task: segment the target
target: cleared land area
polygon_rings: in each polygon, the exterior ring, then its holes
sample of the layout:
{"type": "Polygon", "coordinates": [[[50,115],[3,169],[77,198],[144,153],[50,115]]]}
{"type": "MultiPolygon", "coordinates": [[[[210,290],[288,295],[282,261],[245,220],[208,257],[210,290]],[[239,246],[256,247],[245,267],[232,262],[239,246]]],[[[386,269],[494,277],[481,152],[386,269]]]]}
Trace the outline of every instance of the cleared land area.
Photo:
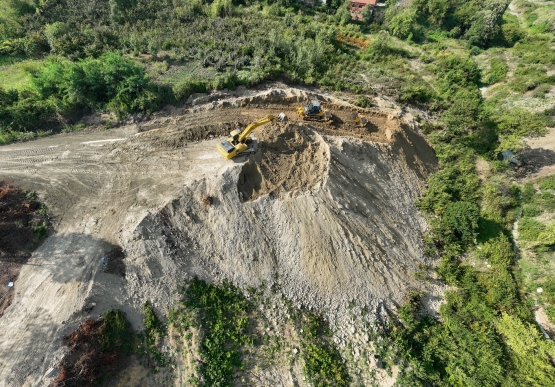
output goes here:
{"type": "Polygon", "coordinates": [[[221,95],[218,101],[208,101],[201,96],[187,108],[164,113],[149,121],[117,128],[59,135],[0,148],[0,173],[23,188],[36,190],[46,200],[56,233],[45,241],[23,267],[15,287],[14,301],[0,320],[0,381],[7,386],[41,386],[56,376],[57,367],[64,352],[62,337],[75,329],[87,316],[95,317],[111,309],[122,309],[136,329],[141,329],[141,304],[151,299],[156,310],[166,312],[175,304],[182,281],[195,275],[210,282],[227,279],[240,287],[279,283],[286,297],[298,305],[324,311],[334,327],[346,323],[348,304],[353,300],[372,311],[376,317],[401,300],[406,289],[422,287],[413,274],[425,261],[421,239],[426,226],[413,203],[423,189],[427,175],[435,169],[435,155],[424,139],[404,120],[378,111],[364,111],[370,123],[364,128],[348,121],[352,107],[324,96],[318,96],[336,117],[333,123],[310,123],[297,120],[293,105],[310,97],[303,91],[276,89],[254,95],[221,95]],[[283,111],[291,118],[285,123],[274,123],[255,130],[257,154],[228,161],[217,154],[216,147],[222,136],[261,117],[283,111]],[[125,253],[124,264],[109,261],[113,251],[120,246],[125,253]]]}

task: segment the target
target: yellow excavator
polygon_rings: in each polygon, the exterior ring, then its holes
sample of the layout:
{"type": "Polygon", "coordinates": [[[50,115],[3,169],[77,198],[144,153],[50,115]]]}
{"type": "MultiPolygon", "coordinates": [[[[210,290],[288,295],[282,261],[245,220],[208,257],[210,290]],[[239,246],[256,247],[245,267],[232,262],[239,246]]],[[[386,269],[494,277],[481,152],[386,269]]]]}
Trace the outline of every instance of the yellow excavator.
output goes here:
{"type": "Polygon", "coordinates": [[[304,107],[297,107],[296,109],[299,116],[304,120],[318,120],[329,121],[332,117],[331,113],[323,109],[318,100],[312,100],[304,107]]]}
{"type": "Polygon", "coordinates": [[[351,119],[354,123],[359,125],[360,127],[364,127],[368,123],[368,119],[366,117],[362,116],[357,113],[352,113],[351,115],[351,119]]]}
{"type": "Polygon", "coordinates": [[[231,159],[235,157],[247,149],[248,149],[247,141],[251,132],[256,128],[271,122],[276,118],[271,115],[268,116],[248,125],[242,132],[240,129],[235,129],[230,133],[230,137],[226,140],[217,145],[217,149],[223,157],[227,159],[231,159]]]}

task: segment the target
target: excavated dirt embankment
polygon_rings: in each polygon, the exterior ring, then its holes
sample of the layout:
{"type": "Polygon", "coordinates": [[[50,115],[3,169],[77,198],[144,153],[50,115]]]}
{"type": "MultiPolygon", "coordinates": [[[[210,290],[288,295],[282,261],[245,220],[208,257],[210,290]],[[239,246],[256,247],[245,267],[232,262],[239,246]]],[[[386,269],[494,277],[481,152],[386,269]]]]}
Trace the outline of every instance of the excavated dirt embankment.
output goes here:
{"type": "Polygon", "coordinates": [[[376,315],[399,302],[408,288],[421,286],[413,274],[424,261],[421,239],[426,224],[413,204],[423,188],[426,176],[436,167],[434,153],[420,135],[401,119],[384,112],[358,110],[328,96],[316,95],[293,89],[260,92],[240,91],[245,95],[221,94],[218,102],[206,96],[196,96],[186,108],[160,114],[151,120],[108,131],[83,131],[0,148],[0,172],[26,190],[36,190],[45,201],[56,231],[34,252],[15,284],[14,301],[0,320],[0,386],[44,386],[54,379],[65,349],[62,338],[89,317],[96,317],[110,309],[123,309],[135,328],[141,330],[142,304],[149,299],[163,315],[179,301],[178,288],[193,274],[210,281],[229,280],[240,287],[279,284],[284,296],[299,305],[324,311],[339,334],[349,334],[345,328],[349,302],[366,307],[376,315]],[[270,114],[276,115],[284,110],[291,121],[258,128],[254,133],[259,152],[247,159],[223,160],[215,146],[228,131],[270,114]],[[297,120],[292,103],[318,98],[335,116],[332,123],[307,123],[297,120]],[[370,121],[364,128],[348,122],[352,109],[363,113],[370,121]],[[111,255],[120,245],[124,253],[111,271],[111,255]]]}
{"type": "Polygon", "coordinates": [[[184,277],[196,275],[210,281],[228,279],[240,286],[258,286],[263,282],[280,284],[285,296],[300,305],[326,311],[331,320],[339,322],[345,316],[350,301],[378,312],[399,303],[406,289],[420,286],[414,275],[424,261],[421,239],[426,225],[413,204],[423,188],[423,179],[434,166],[434,156],[425,142],[407,127],[400,126],[396,131],[389,133],[390,143],[372,143],[350,139],[324,136],[308,123],[276,124],[257,132],[259,152],[243,165],[227,170],[220,175],[191,182],[185,186],[179,196],[160,211],[147,216],[122,241],[128,255],[128,288],[131,294],[150,294],[160,306],[171,296],[167,290],[178,286],[184,277]],[[205,196],[212,197],[212,204],[206,204],[205,196]]]}

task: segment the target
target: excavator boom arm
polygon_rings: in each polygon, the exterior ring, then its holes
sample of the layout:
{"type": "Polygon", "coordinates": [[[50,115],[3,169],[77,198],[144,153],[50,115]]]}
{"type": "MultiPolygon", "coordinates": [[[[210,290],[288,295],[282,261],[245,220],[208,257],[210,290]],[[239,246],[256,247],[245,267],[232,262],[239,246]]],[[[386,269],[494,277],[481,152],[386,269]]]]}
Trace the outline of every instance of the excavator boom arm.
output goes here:
{"type": "Polygon", "coordinates": [[[275,117],[271,115],[270,115],[266,117],[256,121],[256,122],[250,124],[243,130],[238,139],[238,143],[245,143],[248,138],[250,134],[254,129],[258,127],[266,124],[269,123],[275,119],[275,117]]]}

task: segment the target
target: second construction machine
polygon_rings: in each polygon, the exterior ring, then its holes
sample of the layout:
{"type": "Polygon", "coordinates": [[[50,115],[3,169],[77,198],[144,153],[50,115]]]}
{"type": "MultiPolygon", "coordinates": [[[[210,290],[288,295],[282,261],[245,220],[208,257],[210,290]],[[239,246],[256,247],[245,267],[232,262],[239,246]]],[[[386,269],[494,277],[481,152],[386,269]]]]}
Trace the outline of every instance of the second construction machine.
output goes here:
{"type": "Polygon", "coordinates": [[[276,119],[273,115],[269,115],[248,125],[243,131],[236,129],[231,132],[229,138],[217,145],[217,149],[222,156],[227,159],[231,159],[248,149],[247,142],[252,131],[256,128],[271,122],[276,119]]]}
{"type": "Polygon", "coordinates": [[[309,104],[304,107],[297,107],[297,112],[303,120],[314,120],[329,121],[332,117],[331,113],[323,109],[318,100],[311,100],[309,104]]]}

